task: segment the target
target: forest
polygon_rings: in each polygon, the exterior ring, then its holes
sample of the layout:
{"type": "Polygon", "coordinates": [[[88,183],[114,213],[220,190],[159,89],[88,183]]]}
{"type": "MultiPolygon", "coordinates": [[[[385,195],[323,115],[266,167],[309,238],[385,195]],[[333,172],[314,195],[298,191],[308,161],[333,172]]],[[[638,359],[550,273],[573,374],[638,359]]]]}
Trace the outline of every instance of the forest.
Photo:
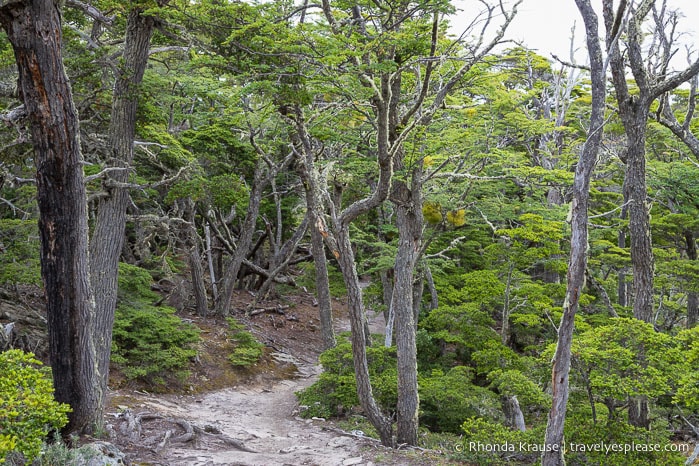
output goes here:
{"type": "Polygon", "coordinates": [[[242,289],[257,303],[303,291],[313,293],[324,351],[319,358],[323,370],[313,385],[298,393],[303,417],[358,420],[362,430],[388,448],[445,449],[445,460],[461,464],[692,465],[699,457],[699,117],[695,114],[699,84],[699,54],[680,25],[683,14],[662,0],[563,0],[577,6],[576,35],[585,38],[584,54],[548,58],[511,39],[507,29],[527,0],[480,0],[461,12],[450,0],[275,0],[252,2],[229,0],[1,0],[0,13],[0,297],[4,302],[32,304],[43,316],[49,337],[42,349],[25,344],[6,316],[0,317],[0,461],[13,451],[34,459],[49,431],[58,430],[65,436],[102,433],[111,372],[165,387],[196,363],[200,332],[163,298],[178,276],[187,279],[187,305],[200,319],[228,326],[238,347],[229,359],[234,366],[253,366],[265,350],[237,320],[236,296],[242,289]],[[337,297],[345,302],[350,332],[334,332],[337,297]],[[386,332],[372,335],[366,318],[369,309],[383,313],[386,332]]]}

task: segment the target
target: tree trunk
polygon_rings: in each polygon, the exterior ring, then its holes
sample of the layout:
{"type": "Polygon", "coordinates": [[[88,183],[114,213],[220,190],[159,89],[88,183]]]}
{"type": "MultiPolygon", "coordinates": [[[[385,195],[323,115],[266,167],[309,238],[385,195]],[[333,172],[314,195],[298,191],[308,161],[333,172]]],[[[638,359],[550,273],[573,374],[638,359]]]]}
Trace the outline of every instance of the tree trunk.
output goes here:
{"type": "Polygon", "coordinates": [[[210,228],[208,220],[207,220],[204,227],[206,243],[206,248],[207,260],[210,278],[211,282],[213,300],[215,303],[218,299],[218,294],[217,283],[216,279],[217,275],[215,271],[214,261],[212,251],[212,245],[210,228]]]}
{"type": "Polygon", "coordinates": [[[430,302],[429,309],[430,311],[439,308],[439,299],[437,291],[431,271],[429,264],[425,261],[424,267],[426,283],[430,294],[430,302]]]}
{"type": "Polygon", "coordinates": [[[191,199],[187,199],[182,203],[185,204],[184,210],[187,216],[187,223],[183,223],[183,232],[184,244],[188,252],[188,262],[190,269],[190,273],[192,284],[192,291],[195,302],[195,309],[198,316],[206,317],[208,313],[208,303],[204,278],[204,272],[201,259],[201,254],[199,246],[200,239],[196,230],[195,217],[195,208],[194,203],[191,199]]]}
{"type": "Polygon", "coordinates": [[[335,234],[337,241],[337,257],[347,288],[348,305],[351,328],[351,338],[353,358],[358,397],[365,414],[371,423],[378,431],[383,446],[393,446],[393,436],[391,420],[383,415],[373,396],[373,392],[370,382],[366,351],[365,320],[361,289],[356,269],[354,253],[352,249],[349,233],[349,226],[337,228],[335,234]]]}
{"type": "Polygon", "coordinates": [[[311,239],[312,253],[314,260],[316,292],[319,310],[319,314],[321,333],[323,341],[323,348],[328,349],[336,346],[336,340],[333,325],[333,319],[327,262],[325,254],[324,240],[321,232],[316,226],[318,221],[322,221],[322,219],[312,215],[311,218],[311,239]]]}
{"type": "MultiPolygon", "coordinates": [[[[106,392],[109,375],[109,367],[112,339],[112,331],[117,300],[118,276],[118,265],[124,240],[127,208],[129,204],[129,195],[128,188],[113,186],[108,190],[109,196],[101,200],[98,206],[95,225],[90,244],[90,276],[95,296],[95,342],[98,358],[101,387],[106,392]]],[[[110,172],[106,183],[125,183],[128,179],[130,166],[133,160],[133,146],[140,86],[146,68],[154,20],[152,16],[144,16],[141,9],[132,9],[128,15],[122,65],[116,68],[116,73],[108,138],[109,153],[106,161],[122,170],[110,172]]]]}
{"type": "Polygon", "coordinates": [[[563,307],[563,314],[558,331],[558,339],[552,367],[552,406],[548,416],[548,422],[545,437],[545,450],[542,456],[542,466],[564,465],[564,429],[569,388],[569,379],[571,360],[571,349],[574,326],[574,320],[579,304],[579,298],[583,290],[588,248],[588,207],[590,178],[595,165],[604,127],[605,87],[604,67],[598,32],[598,20],[589,0],[575,0],[585,24],[587,40],[587,47],[590,61],[592,88],[592,104],[588,137],[582,149],[575,172],[571,208],[571,236],[566,295],[563,307]]]}
{"type": "Polygon", "coordinates": [[[39,220],[41,273],[45,291],[50,358],[57,401],[70,404],[72,408],[64,434],[87,432],[91,433],[103,424],[104,394],[100,387],[94,342],[92,337],[94,304],[89,279],[87,205],[79,137],[79,121],[73,102],[71,89],[63,66],[61,45],[62,35],[59,4],[49,0],[3,2],[0,6],[0,21],[13,48],[19,73],[19,88],[29,118],[34,149],[39,220]]]}
{"type": "MultiPolygon", "coordinates": [[[[417,376],[416,330],[417,324],[414,311],[414,303],[413,288],[415,271],[422,244],[423,219],[421,194],[422,186],[422,164],[418,163],[412,173],[410,186],[403,180],[395,180],[391,198],[396,214],[396,224],[399,234],[399,240],[394,268],[394,283],[391,309],[395,317],[395,335],[397,351],[398,381],[397,424],[397,442],[417,446],[418,432],[418,416],[419,402],[417,376]]],[[[402,167],[403,160],[395,160],[398,168],[402,167]]]]}
{"type": "Polygon", "coordinates": [[[324,221],[324,205],[321,197],[325,187],[315,164],[315,156],[307,130],[302,110],[299,106],[295,106],[295,117],[296,133],[291,137],[296,139],[302,151],[298,155],[301,159],[301,177],[304,183],[306,199],[306,207],[309,214],[309,221],[311,228],[311,245],[315,271],[315,281],[321,331],[324,350],[336,346],[336,340],[333,325],[332,305],[329,284],[327,261],[325,254],[324,240],[329,235],[327,227],[324,221]]]}
{"type": "Polygon", "coordinates": [[[235,284],[243,262],[247,255],[250,248],[255,230],[255,226],[259,212],[264,184],[263,180],[264,162],[260,156],[257,162],[253,183],[248,206],[246,214],[237,243],[237,248],[228,263],[224,271],[221,286],[221,292],[219,300],[216,304],[216,314],[225,317],[229,315],[235,284]]]}
{"type": "MultiPolygon", "coordinates": [[[[697,325],[699,318],[699,294],[694,291],[688,291],[687,308],[687,314],[686,327],[689,329],[697,325]]],[[[685,231],[684,235],[687,248],[688,259],[692,261],[697,261],[697,254],[696,239],[691,231],[685,231]]]]}
{"type": "Polygon", "coordinates": [[[634,294],[633,311],[634,317],[645,322],[651,322],[653,318],[653,301],[654,265],[650,225],[649,207],[646,201],[647,195],[645,149],[645,126],[648,118],[647,105],[642,103],[642,107],[637,109],[637,113],[633,123],[626,128],[628,140],[628,147],[626,161],[626,173],[625,177],[628,183],[629,195],[629,224],[631,259],[633,270],[633,290],[634,294]]]}
{"type": "Polygon", "coordinates": [[[526,431],[526,426],[523,414],[516,396],[512,395],[502,396],[501,400],[507,424],[512,428],[519,431],[524,432],[526,431]]]}

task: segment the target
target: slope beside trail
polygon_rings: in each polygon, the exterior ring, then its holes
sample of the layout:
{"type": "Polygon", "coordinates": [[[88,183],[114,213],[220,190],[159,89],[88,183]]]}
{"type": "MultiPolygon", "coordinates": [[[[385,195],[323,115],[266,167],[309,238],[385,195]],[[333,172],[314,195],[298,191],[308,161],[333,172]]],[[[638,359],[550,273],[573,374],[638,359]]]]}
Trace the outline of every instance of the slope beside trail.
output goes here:
{"type": "MultiPolygon", "coordinates": [[[[183,395],[160,395],[120,388],[112,393],[111,424],[117,435],[114,441],[128,456],[134,464],[180,466],[251,465],[269,466],[278,465],[417,465],[432,464],[418,452],[404,452],[383,448],[377,441],[362,436],[361,432],[345,433],[324,419],[300,419],[298,402],[295,393],[311,385],[317,378],[321,370],[317,363],[319,351],[319,337],[317,329],[317,307],[313,306],[311,297],[306,303],[301,299],[285,311],[264,313],[248,320],[248,326],[258,338],[274,350],[271,356],[279,366],[294,367],[297,372],[290,378],[258,379],[254,382],[211,391],[198,392],[197,387],[192,387],[195,393],[183,395]]],[[[368,311],[371,333],[384,333],[383,315],[368,311]]],[[[348,331],[349,324],[341,309],[336,320],[336,332],[348,331]]]]}

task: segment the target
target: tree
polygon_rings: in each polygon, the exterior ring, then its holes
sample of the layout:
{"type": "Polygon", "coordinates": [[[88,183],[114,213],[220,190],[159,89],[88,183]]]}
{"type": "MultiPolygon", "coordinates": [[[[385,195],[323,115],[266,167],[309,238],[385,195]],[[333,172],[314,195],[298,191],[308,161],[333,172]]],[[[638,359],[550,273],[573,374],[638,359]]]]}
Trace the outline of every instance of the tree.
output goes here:
{"type": "Polygon", "coordinates": [[[588,210],[590,181],[603,135],[606,90],[605,73],[601,48],[598,37],[598,18],[591,5],[589,0],[575,0],[585,24],[592,90],[592,100],[589,131],[576,168],[573,186],[573,196],[570,213],[571,237],[566,296],[563,307],[563,314],[558,330],[558,340],[552,367],[552,406],[549,414],[545,440],[546,448],[542,456],[542,466],[565,465],[563,454],[564,449],[563,434],[569,390],[569,378],[571,359],[571,348],[575,318],[584,285],[588,250],[588,210]]]}
{"type": "Polygon", "coordinates": [[[19,73],[19,88],[30,122],[35,158],[41,252],[41,272],[46,296],[51,367],[54,377],[55,395],[57,400],[71,405],[72,409],[64,433],[92,432],[102,424],[104,397],[101,387],[93,338],[93,298],[89,280],[87,204],[79,136],[79,123],[69,83],[62,62],[62,37],[60,3],[49,0],[28,1],[11,0],[0,3],[0,21],[13,47],[19,73]]]}
{"type": "MultiPolygon", "coordinates": [[[[672,47],[666,47],[658,54],[659,60],[644,59],[642,46],[644,34],[641,25],[656,4],[655,0],[644,0],[635,8],[622,1],[615,13],[612,2],[604,2],[603,12],[610,66],[620,118],[623,124],[627,140],[627,147],[622,159],[626,166],[624,184],[624,202],[628,204],[630,242],[634,292],[633,313],[636,318],[650,323],[653,319],[653,278],[654,264],[650,225],[649,204],[647,200],[646,167],[646,130],[651,106],[654,101],[699,73],[699,60],[681,72],[674,74],[668,72],[669,61],[672,54],[672,47]],[[622,53],[620,38],[624,17],[628,17],[626,29],[626,53],[622,53]],[[626,75],[627,64],[631,69],[637,91],[631,93],[626,75]]],[[[645,428],[649,427],[647,400],[642,396],[629,403],[629,420],[632,425],[645,428]]],[[[662,29],[662,24],[658,24],[658,29],[662,29]]]]}
{"type": "Polygon", "coordinates": [[[151,37],[155,22],[155,17],[144,13],[144,7],[133,5],[128,14],[122,57],[114,68],[115,79],[107,146],[108,153],[107,163],[115,165],[107,168],[107,196],[102,198],[98,203],[96,220],[90,243],[90,277],[95,299],[95,310],[94,333],[102,391],[106,392],[108,380],[114,318],[117,301],[118,267],[124,241],[127,208],[130,200],[129,188],[125,186],[132,170],[137,108],[140,94],[139,90],[148,62],[151,37]]]}

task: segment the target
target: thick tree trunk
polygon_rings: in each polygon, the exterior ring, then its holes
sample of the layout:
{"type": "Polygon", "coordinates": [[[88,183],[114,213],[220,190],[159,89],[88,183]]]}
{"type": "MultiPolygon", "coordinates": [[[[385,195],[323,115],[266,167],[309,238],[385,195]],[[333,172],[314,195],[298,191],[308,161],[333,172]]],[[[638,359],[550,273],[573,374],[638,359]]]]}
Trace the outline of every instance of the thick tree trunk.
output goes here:
{"type": "Polygon", "coordinates": [[[590,178],[595,165],[604,127],[605,91],[605,82],[602,53],[598,37],[598,20],[589,0],[575,0],[585,23],[588,53],[590,61],[592,88],[592,104],[588,137],[582,149],[575,173],[573,187],[573,197],[571,205],[571,231],[570,254],[568,265],[566,297],[564,302],[562,319],[558,331],[558,340],[552,367],[552,406],[548,416],[548,422],[545,437],[545,450],[542,456],[542,466],[560,466],[565,464],[564,455],[564,429],[569,388],[569,377],[571,361],[571,349],[574,326],[574,320],[579,304],[579,298],[583,290],[587,260],[588,240],[588,207],[590,178]]]}
{"type": "Polygon", "coordinates": [[[652,243],[651,237],[649,207],[646,201],[647,195],[645,150],[645,127],[648,117],[647,104],[640,104],[632,123],[627,126],[626,130],[628,141],[628,147],[626,159],[626,177],[629,193],[629,225],[631,258],[633,270],[633,289],[634,293],[633,312],[634,317],[645,322],[651,322],[653,318],[653,292],[654,274],[652,243]]]}
{"type": "MultiPolygon", "coordinates": [[[[97,216],[90,244],[90,276],[95,296],[95,342],[98,358],[102,390],[106,390],[108,381],[112,338],[112,331],[117,300],[118,276],[118,265],[124,240],[127,208],[129,204],[129,193],[127,188],[115,185],[109,188],[109,196],[100,201],[97,211],[97,216]]],[[[140,85],[147,65],[150,42],[155,18],[142,15],[142,10],[134,9],[129,12],[123,54],[123,66],[117,68],[117,73],[114,89],[108,140],[109,153],[106,162],[122,169],[109,173],[107,183],[125,183],[128,179],[130,166],[133,160],[133,146],[140,85]]]]}
{"type": "Polygon", "coordinates": [[[417,381],[416,323],[414,314],[413,291],[414,273],[421,245],[423,220],[420,193],[420,169],[413,173],[413,186],[409,187],[403,181],[394,181],[394,190],[392,197],[396,211],[396,223],[399,233],[399,241],[394,269],[395,277],[391,308],[395,317],[395,336],[397,349],[398,383],[397,424],[397,442],[417,446],[419,396],[417,381]]]}
{"type": "Polygon", "coordinates": [[[89,279],[87,205],[79,137],[79,120],[73,103],[71,90],[62,62],[61,38],[61,20],[58,3],[50,0],[1,2],[0,7],[0,20],[14,51],[19,73],[19,87],[29,118],[34,148],[39,218],[41,272],[45,290],[50,356],[56,399],[73,407],[63,434],[92,432],[103,424],[104,394],[100,387],[94,343],[92,338],[94,305],[89,279]]]}

